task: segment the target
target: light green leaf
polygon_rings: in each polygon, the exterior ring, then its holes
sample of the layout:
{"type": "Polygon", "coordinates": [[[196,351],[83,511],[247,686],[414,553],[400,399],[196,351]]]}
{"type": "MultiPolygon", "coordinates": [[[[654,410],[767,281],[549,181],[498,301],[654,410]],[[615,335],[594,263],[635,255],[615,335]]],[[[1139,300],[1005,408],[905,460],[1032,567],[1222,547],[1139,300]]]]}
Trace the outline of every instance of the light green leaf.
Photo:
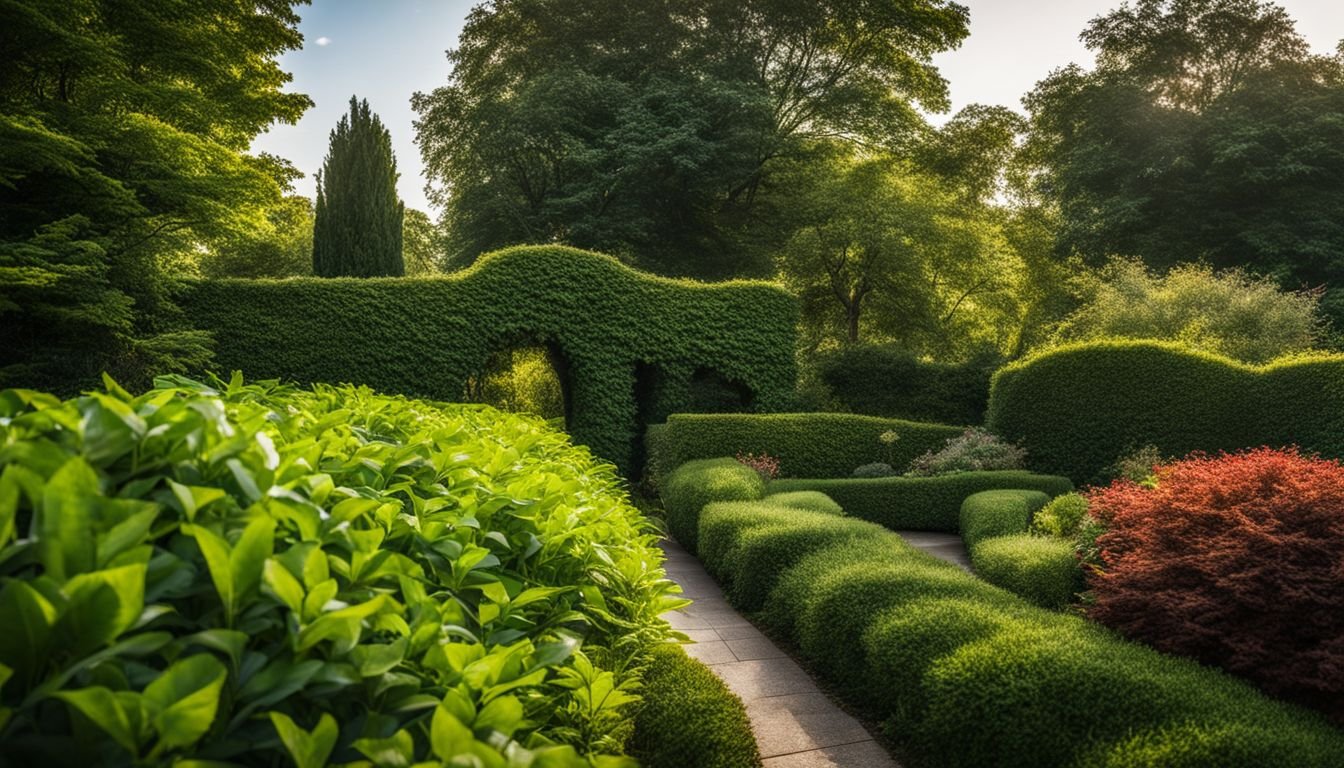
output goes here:
{"type": "Polygon", "coordinates": [[[265,562],[263,575],[264,591],[285,605],[297,616],[301,615],[304,596],[303,587],[290,571],[277,558],[273,557],[265,562]]]}
{"type": "Polygon", "coordinates": [[[436,710],[431,722],[430,733],[432,751],[440,760],[449,761],[455,757],[470,754],[475,741],[472,731],[445,707],[440,705],[436,710]]]}
{"type": "Polygon", "coordinates": [[[226,491],[218,488],[183,485],[169,479],[168,483],[174,496],[181,506],[188,521],[194,521],[197,512],[214,502],[227,497],[226,491]]]}
{"type": "Polygon", "coordinates": [[[213,582],[224,606],[226,615],[231,623],[236,603],[235,583],[230,562],[230,549],[227,541],[208,529],[200,526],[183,525],[183,532],[194,537],[205,560],[213,582]]]}
{"type": "Polygon", "coordinates": [[[116,693],[104,687],[92,687],[83,689],[57,692],[54,697],[64,701],[82,714],[110,736],[117,743],[133,755],[138,756],[143,727],[137,693],[125,692],[116,693]]]}
{"type": "Polygon", "coordinates": [[[354,742],[353,747],[380,768],[407,768],[414,763],[414,739],[410,733],[404,729],[396,732],[393,736],[386,738],[370,738],[360,739],[354,742]]]}
{"type": "Polygon", "coordinates": [[[480,728],[492,728],[508,736],[512,736],[523,718],[523,705],[515,696],[505,695],[494,699],[485,705],[477,716],[473,727],[480,728]]]}
{"type": "Polygon", "coordinates": [[[188,747],[199,740],[209,729],[215,718],[222,688],[227,678],[227,668],[210,654],[197,654],[175,663],[145,688],[143,695],[152,715],[152,722],[159,736],[160,744],[172,748],[188,747]]]}
{"type": "Polygon", "coordinates": [[[0,662],[19,673],[20,680],[29,681],[30,676],[39,672],[45,665],[49,638],[57,616],[56,608],[40,593],[25,582],[10,579],[0,589],[0,644],[0,662]]]}
{"type": "Polygon", "coordinates": [[[274,541],[275,521],[267,515],[260,515],[251,521],[234,547],[230,557],[230,567],[234,583],[233,587],[235,597],[240,599],[255,590],[261,581],[264,565],[273,552],[274,541]]]}
{"type": "Polygon", "coordinates": [[[160,510],[157,504],[145,502],[130,502],[130,500],[117,500],[123,503],[134,503],[143,508],[131,514],[98,539],[97,546],[97,563],[99,568],[105,568],[120,554],[143,543],[160,510]]]}
{"type": "Polygon", "coordinates": [[[54,633],[59,644],[69,649],[74,656],[81,657],[110,643],[137,622],[144,607],[145,564],[124,566],[77,575],[62,588],[68,600],[57,621],[54,633]]]}
{"type": "Polygon", "coordinates": [[[363,677],[376,677],[389,671],[402,661],[405,655],[408,644],[408,638],[402,638],[391,644],[381,644],[361,645],[354,648],[351,652],[351,660],[363,677]]]}
{"type": "Polygon", "coordinates": [[[97,548],[95,536],[97,528],[95,506],[101,494],[97,473],[80,455],[70,459],[55,472],[46,484],[43,495],[38,538],[42,562],[48,576],[58,581],[63,581],[77,574],[95,569],[97,548]]]}
{"type": "Polygon", "coordinates": [[[269,716],[281,740],[299,768],[324,768],[339,736],[339,729],[334,717],[327,713],[323,713],[317,725],[311,733],[301,728],[288,716],[279,712],[270,712],[269,716]]]}

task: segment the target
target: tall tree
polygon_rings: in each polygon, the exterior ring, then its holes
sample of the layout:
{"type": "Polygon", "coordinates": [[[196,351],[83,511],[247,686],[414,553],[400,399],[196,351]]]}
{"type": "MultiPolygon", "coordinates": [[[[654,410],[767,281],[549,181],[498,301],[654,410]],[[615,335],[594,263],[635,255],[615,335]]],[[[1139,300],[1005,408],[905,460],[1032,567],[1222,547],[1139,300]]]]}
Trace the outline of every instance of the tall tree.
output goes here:
{"type": "Polygon", "coordinates": [[[1028,149],[1042,168],[1037,189],[1057,205],[1061,226],[1056,250],[1060,255],[1077,254],[1097,265],[1113,254],[1137,256],[1156,268],[1199,259],[1222,268],[1241,266],[1275,278],[1287,289],[1328,287],[1322,304],[1337,322],[1344,322],[1344,175],[1344,50],[1333,56],[1312,55],[1283,7],[1258,0],[1140,0],[1092,21],[1081,37],[1098,56],[1092,71],[1074,65],[1054,72],[1026,98],[1033,125],[1028,149]]]}
{"type": "Polygon", "coordinates": [[[252,139],[274,121],[294,122],[311,103],[306,96],[281,91],[291,77],[277,66],[277,56],[302,44],[295,9],[303,0],[8,0],[0,7],[0,175],[0,386],[42,387],[69,393],[87,385],[104,369],[133,386],[153,375],[200,364],[209,357],[208,338],[175,320],[168,287],[178,265],[208,244],[237,237],[264,224],[266,213],[279,203],[290,170],[282,161],[245,154],[252,139]]]}
{"type": "Polygon", "coordinates": [[[320,277],[352,276],[356,277],[399,276],[405,273],[402,250],[404,208],[396,189],[398,175],[389,132],[365,100],[352,96],[349,110],[331,133],[329,150],[318,178],[313,241],[313,272],[320,277]]]}

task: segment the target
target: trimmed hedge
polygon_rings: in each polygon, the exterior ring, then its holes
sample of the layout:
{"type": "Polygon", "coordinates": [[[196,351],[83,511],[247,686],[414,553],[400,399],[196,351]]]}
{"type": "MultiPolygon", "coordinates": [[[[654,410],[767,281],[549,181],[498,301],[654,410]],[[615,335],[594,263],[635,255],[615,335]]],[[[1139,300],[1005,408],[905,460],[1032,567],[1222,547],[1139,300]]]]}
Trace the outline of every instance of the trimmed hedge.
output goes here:
{"type": "Polygon", "coordinates": [[[959,529],[963,540],[969,549],[990,538],[1027,532],[1034,513],[1044,507],[1050,500],[1050,496],[1039,491],[1012,489],[979,492],[966,498],[961,506],[959,518],[959,529]]]}
{"type": "Polygon", "coordinates": [[[1021,533],[986,539],[970,549],[970,558],[976,574],[985,580],[1045,608],[1060,609],[1072,603],[1076,595],[1085,589],[1083,574],[1072,541],[1021,533]]]}
{"type": "Polygon", "coordinates": [[[932,477],[850,478],[842,479],[783,479],[770,482],[766,491],[775,493],[809,490],[820,491],[838,503],[847,515],[878,523],[892,529],[957,532],[962,504],[966,498],[981,491],[997,489],[1026,489],[1039,491],[1051,496],[1071,491],[1073,487],[1067,478],[1018,471],[970,472],[932,477]]]}
{"type": "Polygon", "coordinates": [[[1031,469],[1065,475],[1081,483],[1097,482],[1117,459],[1135,448],[1152,444],[1164,455],[1181,456],[1197,450],[1212,452],[1266,445],[1277,447],[1293,444],[1330,457],[1344,457],[1344,355],[1292,358],[1256,367],[1169,343],[1138,341],[1106,341],[1062,347],[1006,366],[994,375],[987,421],[990,429],[1027,449],[1031,469]]]}
{"type": "Polygon", "coordinates": [[[214,335],[217,365],[224,370],[242,369],[252,377],[310,382],[352,382],[387,391],[443,401],[460,400],[467,380],[479,372],[493,352],[528,344],[547,344],[561,359],[569,430],[574,438],[630,475],[636,471],[645,418],[657,418],[688,406],[697,372],[713,371],[754,393],[750,407],[764,412],[788,407],[795,385],[796,299],[775,285],[745,282],[710,284],[661,278],[634,271],[610,257],[560,246],[516,247],[489,254],[461,273],[430,278],[230,280],[189,283],[179,301],[197,328],[214,335]]]}
{"type": "Polygon", "coordinates": [[[707,666],[689,658],[679,645],[663,645],[655,649],[644,674],[643,703],[635,720],[634,733],[627,750],[646,768],[755,768],[761,765],[760,754],[743,704],[707,666]]]}
{"type": "Polygon", "coordinates": [[[694,554],[696,550],[701,509],[708,503],[718,500],[756,500],[764,495],[765,483],[756,471],[729,457],[688,462],[679,467],[666,478],[661,493],[668,530],[685,549],[694,554]]]}
{"type": "Polygon", "coordinates": [[[765,496],[770,502],[809,511],[835,515],[844,515],[843,510],[839,504],[823,493],[816,491],[792,491],[794,492],[774,493],[765,496]]]}
{"type": "Polygon", "coordinates": [[[779,459],[781,475],[797,477],[849,477],[858,466],[881,461],[901,468],[926,451],[939,449],[949,439],[962,433],[963,429],[949,426],[837,413],[781,413],[777,414],[675,414],[648,440],[650,473],[668,473],[683,462],[695,459],[764,452],[779,459]],[[888,447],[879,442],[879,436],[890,429],[900,436],[888,454],[888,447]]]}
{"type": "Polygon", "coordinates": [[[972,425],[982,423],[987,405],[991,375],[997,366],[996,360],[981,359],[962,364],[952,364],[922,361],[908,351],[892,345],[863,345],[847,347],[819,354],[816,359],[817,372],[835,401],[847,410],[861,414],[951,424],[972,425]]]}

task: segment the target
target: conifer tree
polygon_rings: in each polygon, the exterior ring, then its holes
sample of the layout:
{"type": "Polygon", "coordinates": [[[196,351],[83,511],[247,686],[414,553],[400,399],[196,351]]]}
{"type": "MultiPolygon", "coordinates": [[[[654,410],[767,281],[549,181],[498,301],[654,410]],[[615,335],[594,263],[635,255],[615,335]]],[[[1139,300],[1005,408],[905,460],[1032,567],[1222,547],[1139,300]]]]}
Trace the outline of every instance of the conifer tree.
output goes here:
{"type": "Polygon", "coordinates": [[[389,133],[366,101],[352,96],[349,111],[330,134],[330,146],[318,179],[313,242],[313,265],[315,274],[324,277],[353,276],[358,277],[399,276],[404,274],[402,229],[404,208],[395,188],[398,176],[389,133]]]}

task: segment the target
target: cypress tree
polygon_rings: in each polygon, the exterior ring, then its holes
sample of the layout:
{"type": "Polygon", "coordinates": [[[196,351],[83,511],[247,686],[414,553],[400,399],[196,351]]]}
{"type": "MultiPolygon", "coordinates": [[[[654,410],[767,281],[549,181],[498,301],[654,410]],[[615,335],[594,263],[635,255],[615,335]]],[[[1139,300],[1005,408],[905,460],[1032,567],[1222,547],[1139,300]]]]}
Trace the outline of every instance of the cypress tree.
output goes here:
{"type": "Polygon", "coordinates": [[[399,276],[404,274],[402,231],[404,208],[395,188],[398,176],[389,133],[377,116],[371,112],[367,101],[352,96],[349,111],[330,134],[329,150],[318,178],[313,241],[313,265],[315,274],[324,277],[354,276],[358,277],[399,276]]]}

